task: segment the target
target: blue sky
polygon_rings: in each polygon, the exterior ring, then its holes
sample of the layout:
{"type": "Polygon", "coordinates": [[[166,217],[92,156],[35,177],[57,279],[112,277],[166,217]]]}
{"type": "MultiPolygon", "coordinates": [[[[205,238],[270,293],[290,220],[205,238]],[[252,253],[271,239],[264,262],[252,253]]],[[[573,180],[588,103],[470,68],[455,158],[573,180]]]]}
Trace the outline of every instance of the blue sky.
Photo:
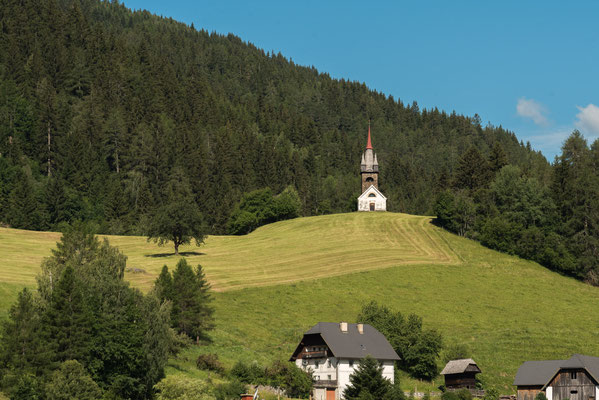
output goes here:
{"type": "Polygon", "coordinates": [[[590,142],[599,138],[599,2],[531,1],[371,1],[280,1],[125,0],[124,5],[134,9],[145,9],[212,32],[231,33],[268,51],[280,52],[298,64],[312,66],[335,77],[364,82],[371,88],[398,98],[406,104],[416,100],[421,108],[433,108],[469,115],[479,114],[482,120],[514,131],[520,140],[529,141],[551,161],[572,129],[579,129],[590,142]]]}

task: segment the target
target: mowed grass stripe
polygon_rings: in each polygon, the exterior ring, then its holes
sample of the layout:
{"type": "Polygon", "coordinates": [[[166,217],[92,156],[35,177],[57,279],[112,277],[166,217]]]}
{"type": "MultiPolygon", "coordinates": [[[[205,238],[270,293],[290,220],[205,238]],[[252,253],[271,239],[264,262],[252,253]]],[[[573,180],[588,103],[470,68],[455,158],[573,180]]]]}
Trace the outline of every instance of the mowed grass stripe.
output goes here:
{"type": "MultiPolygon", "coordinates": [[[[202,264],[215,291],[223,291],[248,287],[264,286],[384,268],[405,264],[440,263],[453,263],[457,258],[446,245],[433,231],[437,229],[430,224],[430,218],[392,213],[349,213],[296,219],[267,225],[246,236],[209,236],[203,246],[182,246],[181,251],[192,264],[202,264]]],[[[50,255],[60,237],[59,233],[35,232],[7,229],[0,229],[0,255],[3,262],[0,274],[0,282],[33,284],[42,259],[50,255]]],[[[172,252],[172,247],[159,247],[142,237],[122,236],[105,236],[111,244],[118,247],[128,258],[127,267],[145,272],[126,272],[126,278],[135,286],[148,291],[164,264],[174,267],[178,259],[172,252]]]]}

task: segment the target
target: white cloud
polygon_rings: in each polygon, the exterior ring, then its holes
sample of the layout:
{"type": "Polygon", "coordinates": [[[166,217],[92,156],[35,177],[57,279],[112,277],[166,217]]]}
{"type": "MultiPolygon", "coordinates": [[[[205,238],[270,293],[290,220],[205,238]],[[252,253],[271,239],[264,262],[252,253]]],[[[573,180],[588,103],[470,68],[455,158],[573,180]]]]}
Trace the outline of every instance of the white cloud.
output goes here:
{"type": "Polygon", "coordinates": [[[589,134],[595,135],[599,135],[599,108],[593,104],[589,104],[585,107],[577,106],[580,112],[575,116],[579,119],[575,123],[576,127],[584,133],[589,134]]]}
{"type": "Polygon", "coordinates": [[[548,120],[546,116],[547,111],[543,105],[532,99],[520,98],[517,104],[517,113],[521,116],[527,118],[531,118],[535,124],[540,125],[548,125],[548,120]]]}
{"type": "Polygon", "coordinates": [[[533,149],[540,150],[550,163],[552,162],[555,156],[560,154],[560,149],[564,142],[572,132],[572,128],[562,127],[554,131],[548,132],[538,133],[522,137],[523,141],[529,141],[533,149]]]}

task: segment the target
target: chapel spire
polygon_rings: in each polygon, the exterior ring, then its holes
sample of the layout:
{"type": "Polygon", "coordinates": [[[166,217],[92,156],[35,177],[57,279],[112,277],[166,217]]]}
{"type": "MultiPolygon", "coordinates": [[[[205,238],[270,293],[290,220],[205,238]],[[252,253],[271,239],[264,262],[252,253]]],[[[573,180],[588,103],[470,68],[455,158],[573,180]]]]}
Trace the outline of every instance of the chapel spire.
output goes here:
{"type": "Polygon", "coordinates": [[[371,136],[370,125],[370,121],[369,119],[368,132],[368,136],[366,149],[373,149],[371,142],[371,136]]]}

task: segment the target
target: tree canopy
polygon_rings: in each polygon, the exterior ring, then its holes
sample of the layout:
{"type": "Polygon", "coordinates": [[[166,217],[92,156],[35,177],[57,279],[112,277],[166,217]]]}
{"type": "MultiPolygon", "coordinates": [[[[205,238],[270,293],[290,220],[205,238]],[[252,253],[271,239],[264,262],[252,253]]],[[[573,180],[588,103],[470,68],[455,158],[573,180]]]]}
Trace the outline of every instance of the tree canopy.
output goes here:
{"type": "Polygon", "coordinates": [[[97,398],[96,394],[101,393],[112,398],[144,399],[152,397],[153,385],[162,378],[171,345],[170,310],[168,304],[161,304],[152,294],[144,296],[138,290],[130,288],[123,279],[126,257],[106,241],[101,242],[89,232],[74,228],[65,233],[50,257],[44,260],[38,280],[38,291],[34,294],[25,288],[19,295],[16,303],[12,306],[1,337],[0,367],[2,371],[2,389],[16,398],[28,386],[27,398],[47,393],[48,398],[97,398]]]}

